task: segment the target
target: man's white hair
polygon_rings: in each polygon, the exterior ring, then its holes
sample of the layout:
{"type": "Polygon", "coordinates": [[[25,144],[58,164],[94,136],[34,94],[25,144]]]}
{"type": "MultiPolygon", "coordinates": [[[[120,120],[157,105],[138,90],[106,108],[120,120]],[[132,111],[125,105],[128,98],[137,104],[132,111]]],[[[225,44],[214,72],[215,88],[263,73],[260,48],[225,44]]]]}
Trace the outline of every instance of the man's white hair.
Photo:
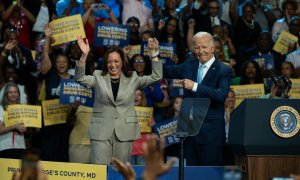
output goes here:
{"type": "Polygon", "coordinates": [[[210,33],[202,31],[200,32],[199,32],[194,35],[192,40],[193,40],[194,43],[195,39],[200,38],[207,37],[208,38],[208,42],[206,43],[208,43],[212,46],[214,46],[214,41],[213,37],[210,33]]]}

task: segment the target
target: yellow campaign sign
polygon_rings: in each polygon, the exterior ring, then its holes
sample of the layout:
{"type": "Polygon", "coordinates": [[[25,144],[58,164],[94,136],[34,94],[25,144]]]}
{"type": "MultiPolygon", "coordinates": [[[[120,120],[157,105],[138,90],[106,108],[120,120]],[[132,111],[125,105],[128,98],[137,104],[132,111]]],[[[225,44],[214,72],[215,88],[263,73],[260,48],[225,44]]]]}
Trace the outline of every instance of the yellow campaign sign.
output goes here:
{"type": "Polygon", "coordinates": [[[230,87],[234,90],[236,96],[236,100],[235,107],[236,107],[246,98],[257,98],[261,96],[265,95],[265,91],[264,84],[253,84],[249,85],[235,85],[230,87]]]}
{"type": "Polygon", "coordinates": [[[276,52],[283,54],[287,54],[288,52],[288,48],[290,44],[294,44],[293,45],[298,41],[298,37],[291,34],[285,31],[282,31],[280,35],[273,48],[276,52]]]}
{"type": "Polygon", "coordinates": [[[292,82],[292,87],[289,93],[290,97],[294,99],[299,99],[300,97],[300,79],[290,79],[292,82]]]}
{"type": "Polygon", "coordinates": [[[151,107],[143,107],[135,106],[135,109],[139,123],[140,127],[142,133],[147,133],[151,132],[151,128],[148,124],[149,121],[151,121],[153,114],[153,108],[151,107]]]}
{"type": "MultiPolygon", "coordinates": [[[[107,178],[107,166],[105,165],[85,164],[73,163],[51,162],[45,161],[41,161],[41,164],[43,169],[43,173],[47,175],[48,180],[71,180],[69,179],[76,180],[106,180],[107,178]]],[[[0,171],[1,179],[7,180],[8,179],[12,179],[13,172],[16,170],[16,171],[21,172],[21,161],[16,159],[6,159],[0,158],[0,171]]]]}
{"type": "Polygon", "coordinates": [[[129,47],[131,47],[130,53],[129,51],[128,56],[130,60],[135,54],[140,54],[141,52],[140,53],[141,49],[141,45],[133,45],[129,47]]]}
{"type": "Polygon", "coordinates": [[[81,16],[79,14],[77,15],[70,16],[63,18],[57,19],[50,22],[49,25],[52,31],[51,39],[52,37],[54,41],[51,45],[51,46],[64,43],[73,41],[77,40],[78,36],[80,36],[83,38],[85,38],[86,37],[83,25],[81,16]]]}
{"type": "Polygon", "coordinates": [[[56,99],[52,100],[42,101],[43,114],[44,120],[44,125],[47,126],[58,124],[66,123],[68,109],[68,105],[63,105],[59,104],[59,99],[56,99]]]}
{"type": "Polygon", "coordinates": [[[11,126],[18,123],[24,123],[24,126],[27,127],[32,127],[41,128],[41,123],[42,119],[41,112],[41,106],[27,105],[15,104],[17,105],[9,105],[4,113],[4,118],[5,126],[11,126]]]}

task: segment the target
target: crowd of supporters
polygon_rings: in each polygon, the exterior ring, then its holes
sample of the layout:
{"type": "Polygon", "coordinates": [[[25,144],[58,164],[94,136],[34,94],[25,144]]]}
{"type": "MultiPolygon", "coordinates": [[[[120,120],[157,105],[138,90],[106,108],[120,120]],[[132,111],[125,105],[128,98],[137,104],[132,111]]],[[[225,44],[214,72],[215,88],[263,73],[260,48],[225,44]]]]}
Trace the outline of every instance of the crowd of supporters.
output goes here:
{"type": "MultiPolygon", "coordinates": [[[[161,42],[176,43],[176,50],[171,59],[175,64],[183,63],[193,56],[192,36],[199,31],[206,31],[213,35],[215,46],[214,56],[234,70],[234,75],[230,85],[264,84],[267,98],[275,98],[279,95],[271,80],[274,75],[282,75],[289,78],[300,78],[300,0],[207,0],[72,0],[2,0],[0,4],[0,27],[1,31],[0,42],[0,98],[1,102],[0,111],[0,157],[19,158],[26,149],[35,149],[41,154],[42,160],[68,162],[90,163],[90,156],[89,141],[86,137],[87,126],[93,109],[82,106],[76,103],[70,105],[68,114],[67,123],[44,127],[40,129],[26,128],[21,123],[10,127],[5,127],[3,115],[8,105],[15,104],[21,104],[40,105],[42,100],[58,99],[61,79],[74,79],[75,62],[80,59],[81,53],[77,42],[73,42],[50,46],[51,31],[48,24],[52,20],[77,14],[81,15],[86,37],[90,44],[91,49],[86,62],[86,74],[92,74],[95,69],[101,69],[105,51],[107,47],[93,47],[96,22],[127,25],[131,30],[128,46],[124,47],[124,52],[128,54],[132,45],[139,45],[151,37],[155,37],[161,42]],[[289,44],[287,54],[282,54],[274,51],[273,47],[282,31],[286,31],[298,38],[298,42],[289,44]],[[31,51],[35,51],[34,58],[31,51]]],[[[173,88],[172,80],[164,79],[146,88],[137,91],[135,101],[137,106],[154,107],[153,120],[148,123],[151,126],[177,115],[182,101],[183,91],[173,88]]],[[[151,74],[151,65],[149,57],[141,54],[136,54],[128,59],[131,68],[140,76],[151,74]]],[[[142,143],[147,135],[142,135],[142,138],[134,143],[132,157],[134,164],[143,164],[142,143]]],[[[225,120],[229,123],[230,115],[234,107],[235,95],[230,90],[225,106],[225,120]]],[[[168,148],[167,154],[176,155],[178,146],[168,148]]],[[[225,164],[233,162],[229,159],[225,164]]]]}

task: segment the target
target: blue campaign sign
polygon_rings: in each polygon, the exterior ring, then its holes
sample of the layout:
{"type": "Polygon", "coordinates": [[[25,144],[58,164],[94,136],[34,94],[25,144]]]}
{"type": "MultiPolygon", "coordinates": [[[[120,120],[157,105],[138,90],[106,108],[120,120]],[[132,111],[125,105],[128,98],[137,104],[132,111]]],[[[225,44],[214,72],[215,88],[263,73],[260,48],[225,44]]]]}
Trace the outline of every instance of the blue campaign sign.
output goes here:
{"type": "Polygon", "coordinates": [[[273,55],[271,54],[257,54],[253,56],[251,56],[250,60],[254,60],[255,61],[259,64],[260,68],[262,68],[266,70],[276,69],[275,68],[275,62],[274,62],[275,60],[273,55]]]}
{"type": "Polygon", "coordinates": [[[97,23],[96,26],[95,35],[94,33],[95,41],[95,46],[99,47],[115,45],[118,45],[122,47],[129,45],[129,41],[130,33],[131,32],[129,27],[125,25],[119,25],[104,23],[97,23]]]}
{"type": "Polygon", "coordinates": [[[141,44],[141,53],[140,51],[141,55],[148,56],[149,56],[149,52],[147,46],[147,42],[146,41],[142,41],[141,44]]]}
{"type": "Polygon", "coordinates": [[[165,139],[166,147],[179,142],[179,140],[180,139],[176,138],[175,134],[177,130],[177,124],[178,120],[176,119],[171,119],[169,120],[165,120],[161,122],[154,125],[153,128],[154,132],[162,138],[163,136],[165,139]]]}
{"type": "MultiPolygon", "coordinates": [[[[164,61],[163,63],[167,65],[171,65],[175,64],[174,61],[171,60],[172,56],[176,53],[176,44],[174,43],[160,42],[159,45],[159,58],[163,60],[164,61]]],[[[145,55],[149,55],[149,52],[147,48],[147,43],[146,41],[142,41],[141,46],[141,54],[147,56],[145,55]]]]}
{"type": "Polygon", "coordinates": [[[89,89],[76,82],[75,80],[71,79],[62,79],[60,83],[60,104],[68,104],[73,103],[77,101],[80,101],[80,104],[84,106],[91,107],[93,107],[94,103],[94,91],[93,89],[89,89]]]}

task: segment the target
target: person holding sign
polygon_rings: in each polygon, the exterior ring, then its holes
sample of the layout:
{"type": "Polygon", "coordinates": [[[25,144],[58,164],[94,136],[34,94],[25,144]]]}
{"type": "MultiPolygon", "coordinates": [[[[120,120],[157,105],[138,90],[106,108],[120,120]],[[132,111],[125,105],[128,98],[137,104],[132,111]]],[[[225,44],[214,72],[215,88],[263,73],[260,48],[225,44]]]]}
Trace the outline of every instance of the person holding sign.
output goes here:
{"type": "MultiPolygon", "coordinates": [[[[48,25],[44,28],[46,37],[45,39],[43,57],[40,69],[40,71],[44,76],[46,88],[46,100],[58,99],[60,94],[60,81],[63,79],[72,79],[73,77],[68,73],[69,65],[69,59],[67,55],[60,52],[56,53],[52,52],[52,55],[55,55],[52,62],[49,55],[50,43],[50,38],[52,31],[48,25]]],[[[68,140],[71,129],[66,123],[61,124],[57,124],[50,126],[44,126],[41,131],[42,141],[42,159],[46,161],[68,162],[68,140]]]]}
{"type": "Polygon", "coordinates": [[[164,77],[174,79],[183,79],[182,83],[185,90],[184,97],[210,98],[211,103],[201,128],[198,134],[192,137],[187,138],[186,143],[186,164],[190,166],[195,165],[207,166],[222,165],[222,147],[225,142],[225,137],[224,102],[230,88],[230,83],[233,72],[232,69],[215,58],[213,54],[214,50],[214,41],[212,35],[206,32],[198,32],[193,37],[193,46],[194,58],[188,60],[181,64],[177,65],[164,66],[164,77]]]}
{"type": "Polygon", "coordinates": [[[6,127],[4,123],[4,111],[7,109],[8,105],[16,104],[20,104],[20,92],[18,86],[13,82],[9,82],[5,87],[4,93],[2,101],[2,106],[0,106],[0,158],[14,158],[18,159],[22,157],[22,156],[25,152],[25,142],[23,133],[25,133],[26,129],[23,124],[16,124],[12,126],[6,127]]]}
{"type": "Polygon", "coordinates": [[[103,22],[110,23],[119,24],[118,20],[115,16],[113,12],[107,5],[102,3],[98,4],[93,0],[84,0],[83,3],[84,15],[83,13],[82,19],[86,35],[87,38],[90,42],[92,45],[94,42],[95,27],[97,22],[103,22]],[[101,18],[96,16],[98,11],[107,11],[110,17],[109,19],[101,18]]]}
{"type": "MultiPolygon", "coordinates": [[[[132,150],[131,163],[134,165],[144,165],[144,161],[143,144],[144,143],[146,142],[146,138],[149,133],[143,133],[142,131],[141,138],[134,141],[133,143],[132,150]]],[[[142,90],[138,89],[135,93],[134,102],[135,106],[145,107],[147,102],[144,92],[142,90]]],[[[147,124],[150,125],[150,123],[151,123],[153,124],[154,120],[152,117],[151,122],[150,121],[149,120],[147,124]]],[[[141,127],[140,129],[142,129],[141,127]]]]}
{"type": "Polygon", "coordinates": [[[159,49],[158,41],[154,38],[150,38],[148,42],[148,46],[152,63],[152,75],[139,77],[136,73],[129,70],[129,65],[125,58],[123,50],[118,46],[111,46],[107,49],[102,68],[103,71],[95,70],[92,76],[85,75],[85,69],[86,59],[90,50],[88,39],[84,42],[82,38],[78,38],[78,43],[83,53],[80,59],[77,63],[77,67],[75,71],[75,80],[89,87],[93,87],[95,91],[95,102],[93,112],[88,131],[88,136],[91,141],[91,162],[95,164],[110,164],[113,156],[124,162],[129,161],[132,147],[132,141],[140,138],[141,136],[133,100],[137,89],[143,88],[157,81],[161,80],[162,76],[162,62],[158,59],[159,49]]]}
{"type": "Polygon", "coordinates": [[[291,19],[295,14],[296,10],[297,10],[298,6],[297,2],[294,0],[284,0],[281,5],[283,12],[284,17],[283,17],[279,19],[273,24],[272,31],[272,38],[274,42],[274,43],[278,40],[279,36],[282,31],[289,31],[289,29],[288,25],[291,19]]]}

